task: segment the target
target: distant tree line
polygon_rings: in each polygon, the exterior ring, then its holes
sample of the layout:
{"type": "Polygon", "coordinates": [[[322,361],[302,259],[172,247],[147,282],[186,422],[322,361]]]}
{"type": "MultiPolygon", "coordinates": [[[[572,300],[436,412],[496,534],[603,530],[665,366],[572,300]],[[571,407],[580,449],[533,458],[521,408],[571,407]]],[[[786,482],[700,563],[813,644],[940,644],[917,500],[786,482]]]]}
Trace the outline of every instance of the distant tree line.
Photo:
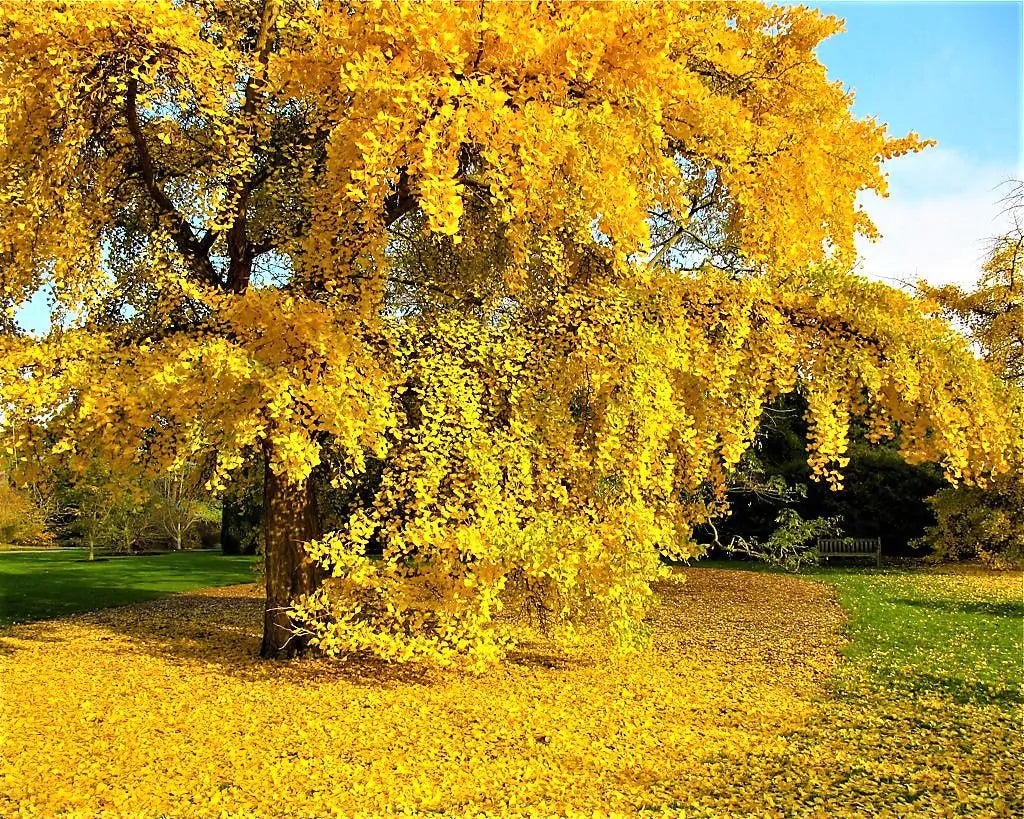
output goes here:
{"type": "Polygon", "coordinates": [[[0,474],[0,545],[22,547],[70,546],[88,548],[90,560],[99,552],[128,554],[156,550],[178,550],[217,546],[219,539],[220,506],[205,488],[200,469],[191,466],[152,478],[136,478],[115,474],[104,464],[94,461],[84,473],[61,470],[51,472],[33,481],[16,485],[5,474],[0,474]]]}

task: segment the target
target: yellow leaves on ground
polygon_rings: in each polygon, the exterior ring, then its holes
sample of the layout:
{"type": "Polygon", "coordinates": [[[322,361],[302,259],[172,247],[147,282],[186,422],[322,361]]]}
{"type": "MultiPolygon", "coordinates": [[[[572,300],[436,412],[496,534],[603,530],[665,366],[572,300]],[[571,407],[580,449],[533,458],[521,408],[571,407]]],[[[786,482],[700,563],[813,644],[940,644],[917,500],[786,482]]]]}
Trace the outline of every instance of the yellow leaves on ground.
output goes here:
{"type": "MultiPolygon", "coordinates": [[[[507,664],[480,675],[390,667],[375,661],[266,663],[255,660],[262,602],[250,587],[213,591],[14,630],[3,638],[0,668],[4,681],[0,812],[10,815],[106,814],[329,816],[333,815],[549,815],[571,813],[631,816],[644,807],[668,810],[691,804],[702,813],[716,813],[726,802],[716,782],[703,776],[713,760],[745,759],[784,750],[786,734],[806,720],[837,657],[841,614],[825,588],[794,579],[701,570],[658,588],[661,603],[648,624],[654,629],[654,649],[623,663],[610,659],[598,639],[585,638],[573,652],[561,653],[541,642],[522,647],[507,664]]],[[[747,805],[761,804],[761,795],[749,792],[747,805]]]]}
{"type": "Polygon", "coordinates": [[[479,675],[383,664],[370,658],[269,664],[255,659],[262,602],[250,586],[201,592],[46,624],[17,627],[0,639],[1,706],[0,809],[5,815],[342,816],[448,815],[457,816],[634,816],[646,811],[669,816],[1000,816],[1014,812],[1022,742],[1009,688],[989,699],[917,684],[928,667],[892,665],[908,651],[904,629],[875,634],[862,622],[882,600],[926,599],[925,624],[910,631],[945,670],[962,668],[972,645],[953,632],[925,633],[930,611],[941,612],[944,601],[961,606],[1019,606],[1021,575],[852,575],[834,582],[870,587],[854,605],[857,650],[836,672],[844,618],[827,585],[777,575],[698,569],[656,587],[658,602],[647,622],[654,632],[653,649],[620,663],[591,631],[568,653],[540,640],[514,653],[508,663],[479,675]]]}

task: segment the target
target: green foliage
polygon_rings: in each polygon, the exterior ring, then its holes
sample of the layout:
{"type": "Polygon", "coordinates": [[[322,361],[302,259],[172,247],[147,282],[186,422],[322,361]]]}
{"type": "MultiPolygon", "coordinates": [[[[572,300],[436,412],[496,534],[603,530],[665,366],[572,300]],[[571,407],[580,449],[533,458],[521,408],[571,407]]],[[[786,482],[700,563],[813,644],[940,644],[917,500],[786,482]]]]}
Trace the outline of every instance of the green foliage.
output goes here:
{"type": "Polygon", "coordinates": [[[944,489],[928,500],[937,517],[937,524],[929,528],[920,542],[932,549],[934,557],[939,560],[954,560],[976,558],[993,567],[1004,568],[1024,563],[1024,481],[1019,474],[1007,474],[985,487],[961,487],[944,489]]]}
{"type": "Polygon", "coordinates": [[[56,476],[57,487],[56,494],[62,513],[62,537],[88,548],[89,560],[94,559],[98,548],[107,551],[127,553],[152,530],[152,523],[148,508],[150,500],[140,484],[115,476],[105,464],[95,459],[82,474],[60,473],[56,476]]]}
{"type": "Polygon", "coordinates": [[[832,492],[819,484],[811,484],[806,502],[800,506],[802,512],[842,517],[844,534],[853,537],[881,537],[884,554],[891,555],[914,555],[916,539],[934,520],[926,499],[945,484],[939,469],[931,464],[911,464],[903,459],[894,443],[871,444],[861,438],[852,442],[850,450],[850,463],[845,472],[846,484],[840,492],[832,492]]]}
{"type": "Polygon", "coordinates": [[[805,520],[795,509],[784,508],[774,521],[774,527],[767,539],[735,537],[723,549],[728,554],[753,558],[788,572],[797,572],[809,565],[818,563],[816,543],[818,538],[835,535],[839,531],[840,519],[836,517],[805,520]]]}
{"type": "Polygon", "coordinates": [[[152,548],[190,549],[205,545],[203,534],[219,522],[220,512],[203,486],[201,471],[193,466],[146,478],[124,473],[115,473],[109,465],[97,459],[81,474],[67,470],[57,470],[50,475],[56,507],[61,511],[55,517],[54,527],[63,541],[88,548],[93,557],[97,551],[124,554],[152,548]]]}
{"type": "Polygon", "coordinates": [[[263,475],[264,465],[262,459],[254,459],[233,472],[221,500],[220,545],[224,555],[255,555],[261,550],[263,510],[263,475]]]}

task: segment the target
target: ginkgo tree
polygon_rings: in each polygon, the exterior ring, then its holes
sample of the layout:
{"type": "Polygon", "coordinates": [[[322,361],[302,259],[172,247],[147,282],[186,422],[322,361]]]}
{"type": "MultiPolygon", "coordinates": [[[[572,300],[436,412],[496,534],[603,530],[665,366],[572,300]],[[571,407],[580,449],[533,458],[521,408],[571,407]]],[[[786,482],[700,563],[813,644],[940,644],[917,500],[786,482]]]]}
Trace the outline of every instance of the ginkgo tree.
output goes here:
{"type": "Polygon", "coordinates": [[[866,414],[877,437],[897,434],[907,458],[941,460],[950,476],[972,482],[1004,468],[1009,432],[999,388],[946,325],[925,316],[913,298],[847,274],[855,235],[874,231],[854,200],[861,190],[885,191],[882,161],[923,146],[915,136],[893,139],[878,122],[854,119],[843,86],[830,82],[813,49],[840,24],[807,9],[742,3],[408,3],[271,0],[1,1],[0,16],[0,297],[10,312],[42,290],[50,297],[55,323],[45,338],[7,332],[0,353],[7,444],[24,463],[104,457],[115,469],[161,472],[214,456],[214,488],[258,451],[264,463],[267,604],[262,655],[290,655],[312,643],[331,653],[369,651],[390,659],[498,656],[511,637],[499,610],[518,595],[560,625],[588,612],[600,615],[625,646],[642,638],[641,617],[663,557],[690,554],[690,527],[722,511],[725,476],[749,445],[766,400],[798,388],[808,399],[815,472],[838,483],[850,415],[866,414]],[[347,501],[330,533],[321,531],[317,486],[326,481],[347,501]]]}

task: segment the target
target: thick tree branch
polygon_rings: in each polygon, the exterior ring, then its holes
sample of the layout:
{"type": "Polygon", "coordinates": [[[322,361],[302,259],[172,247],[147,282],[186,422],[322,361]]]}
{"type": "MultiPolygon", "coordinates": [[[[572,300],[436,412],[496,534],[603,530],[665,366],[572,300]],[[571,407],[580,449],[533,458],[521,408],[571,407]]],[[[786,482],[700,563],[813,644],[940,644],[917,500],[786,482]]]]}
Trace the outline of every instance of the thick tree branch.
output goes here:
{"type": "Polygon", "coordinates": [[[385,199],[383,217],[384,224],[387,229],[400,218],[413,210],[417,206],[417,201],[411,190],[407,170],[403,167],[400,172],[396,191],[385,199]]]}
{"type": "Polygon", "coordinates": [[[143,133],[138,111],[138,79],[132,76],[128,81],[125,102],[125,110],[128,128],[134,144],[136,156],[135,168],[147,192],[161,214],[170,225],[172,238],[181,252],[188,257],[189,263],[201,279],[215,286],[222,286],[221,281],[208,256],[209,245],[206,240],[200,241],[188,222],[175,206],[173,202],[157,181],[156,168],[143,133]]]}

